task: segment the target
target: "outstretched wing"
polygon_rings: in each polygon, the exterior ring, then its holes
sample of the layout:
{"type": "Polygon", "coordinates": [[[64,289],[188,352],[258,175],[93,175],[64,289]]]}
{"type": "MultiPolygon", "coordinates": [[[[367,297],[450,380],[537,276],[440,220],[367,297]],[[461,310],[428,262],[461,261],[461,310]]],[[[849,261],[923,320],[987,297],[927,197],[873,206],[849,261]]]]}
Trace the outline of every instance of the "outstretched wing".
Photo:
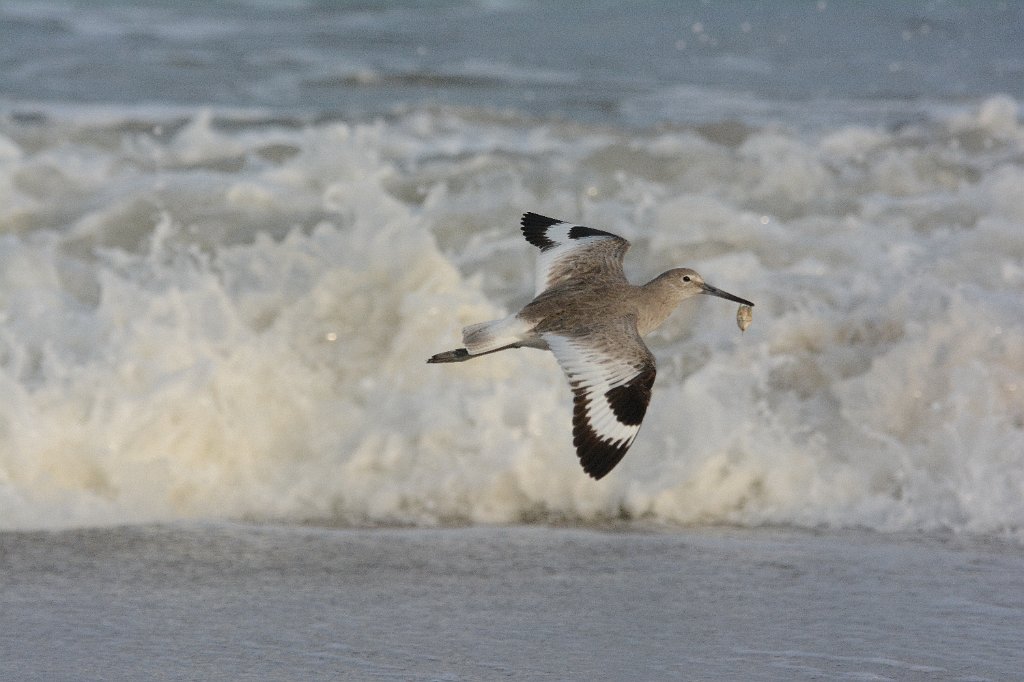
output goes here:
{"type": "Polygon", "coordinates": [[[622,267],[622,259],[629,246],[628,241],[614,234],[528,212],[522,216],[521,229],[526,239],[542,251],[538,257],[536,280],[536,295],[563,281],[579,277],[625,278],[622,267]]]}
{"type": "Polygon", "coordinates": [[[542,335],[567,376],[574,395],[573,442],[585,473],[599,480],[615,467],[629,449],[639,430],[648,406],[656,373],[655,359],[638,334],[633,317],[629,317],[595,335],[572,337],[550,333],[542,335]]]}

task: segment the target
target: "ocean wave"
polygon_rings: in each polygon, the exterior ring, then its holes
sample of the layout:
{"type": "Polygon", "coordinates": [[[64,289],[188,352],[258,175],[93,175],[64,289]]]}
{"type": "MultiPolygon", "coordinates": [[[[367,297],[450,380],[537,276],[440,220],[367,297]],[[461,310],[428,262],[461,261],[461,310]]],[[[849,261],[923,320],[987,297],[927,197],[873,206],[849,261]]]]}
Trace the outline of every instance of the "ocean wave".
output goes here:
{"type": "Polygon", "coordinates": [[[77,115],[72,106],[6,116],[0,124],[0,386],[0,527],[32,529],[204,517],[347,523],[504,523],[547,519],[594,523],[620,517],[674,524],[860,526],[885,530],[936,529],[1020,536],[1024,523],[1024,177],[1024,135],[1016,100],[995,96],[939,118],[891,128],[835,125],[817,132],[728,123],[626,131],[469,108],[414,108],[371,122],[289,120],[214,109],[77,115]],[[694,266],[712,283],[756,301],[754,325],[741,336],[730,307],[711,301],[684,305],[649,341],[660,365],[651,410],[632,450],[612,476],[595,483],[580,471],[571,447],[570,394],[552,357],[525,349],[451,367],[426,366],[426,356],[457,344],[460,326],[500,315],[525,302],[532,290],[534,253],[517,232],[518,215],[527,209],[560,216],[622,234],[634,242],[625,265],[634,282],[676,265],[694,266]]]}

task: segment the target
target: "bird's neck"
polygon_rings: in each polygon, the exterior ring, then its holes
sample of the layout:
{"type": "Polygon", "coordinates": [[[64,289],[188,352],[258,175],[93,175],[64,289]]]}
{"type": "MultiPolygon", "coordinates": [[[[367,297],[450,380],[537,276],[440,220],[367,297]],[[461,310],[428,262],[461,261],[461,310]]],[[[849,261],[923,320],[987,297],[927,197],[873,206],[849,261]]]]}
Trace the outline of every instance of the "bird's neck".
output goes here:
{"type": "Polygon", "coordinates": [[[641,336],[645,336],[663,323],[685,296],[681,296],[679,290],[671,283],[668,272],[637,288],[640,294],[639,298],[640,304],[638,308],[637,327],[641,336]]]}

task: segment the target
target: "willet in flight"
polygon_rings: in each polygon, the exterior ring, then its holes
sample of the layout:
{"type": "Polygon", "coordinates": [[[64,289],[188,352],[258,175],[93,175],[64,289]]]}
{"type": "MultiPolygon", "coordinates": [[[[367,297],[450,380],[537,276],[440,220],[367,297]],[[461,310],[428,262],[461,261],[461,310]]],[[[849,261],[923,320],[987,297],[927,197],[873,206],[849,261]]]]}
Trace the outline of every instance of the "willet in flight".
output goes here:
{"type": "Polygon", "coordinates": [[[462,329],[465,347],[433,355],[427,363],[459,362],[506,349],[525,347],[551,350],[567,376],[574,395],[573,442],[584,471],[595,479],[603,478],[622,459],[636,436],[649,403],[656,372],[655,358],[641,338],[657,328],[683,300],[704,293],[751,307],[755,304],[706,284],[698,273],[688,268],[673,268],[640,287],[629,283],[623,272],[623,258],[630,242],[614,234],[527,212],[520,222],[525,239],[539,248],[535,298],[519,312],[506,318],[471,325],[462,329]]]}

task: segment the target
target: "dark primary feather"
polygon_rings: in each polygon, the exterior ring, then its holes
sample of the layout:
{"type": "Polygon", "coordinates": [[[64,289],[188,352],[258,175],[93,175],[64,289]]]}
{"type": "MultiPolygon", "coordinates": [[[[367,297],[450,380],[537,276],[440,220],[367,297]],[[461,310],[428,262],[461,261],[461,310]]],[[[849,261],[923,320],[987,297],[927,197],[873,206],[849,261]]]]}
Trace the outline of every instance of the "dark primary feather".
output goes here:
{"type": "Polygon", "coordinates": [[[546,236],[547,228],[563,221],[530,212],[526,212],[521,219],[521,229],[527,241],[541,249],[543,251],[556,245],[555,243],[546,236]]]}
{"type": "MultiPolygon", "coordinates": [[[[544,251],[556,246],[556,242],[547,237],[547,229],[553,225],[562,223],[569,224],[562,220],[540,215],[532,212],[526,212],[521,219],[521,228],[525,238],[532,244],[544,251]]],[[[569,238],[574,240],[589,237],[597,237],[601,236],[622,239],[611,233],[581,225],[573,225],[569,232],[569,238]]]]}
{"type": "Polygon", "coordinates": [[[573,443],[584,471],[595,479],[601,479],[615,467],[630,448],[633,439],[611,440],[604,438],[594,430],[590,420],[591,413],[590,406],[593,400],[607,399],[620,423],[640,426],[650,401],[656,373],[653,367],[642,372],[625,384],[611,389],[603,396],[595,396],[585,385],[572,384],[574,396],[573,429],[573,443]]]}

